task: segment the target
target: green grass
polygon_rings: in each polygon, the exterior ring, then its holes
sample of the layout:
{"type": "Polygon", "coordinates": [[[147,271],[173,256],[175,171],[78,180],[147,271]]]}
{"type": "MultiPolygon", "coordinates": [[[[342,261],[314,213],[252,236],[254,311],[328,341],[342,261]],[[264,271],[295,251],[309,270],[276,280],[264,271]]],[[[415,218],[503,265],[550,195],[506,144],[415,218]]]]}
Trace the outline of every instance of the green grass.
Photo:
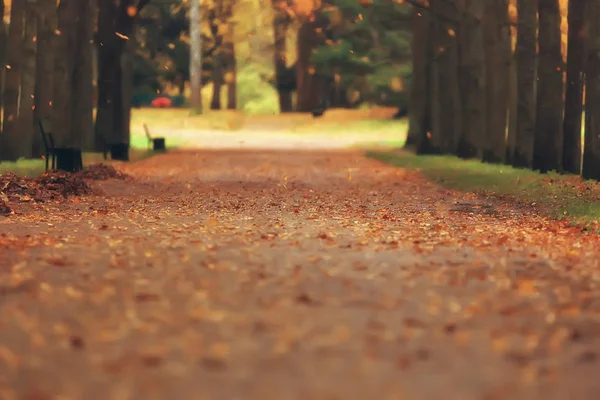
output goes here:
{"type": "Polygon", "coordinates": [[[600,183],[593,181],[585,181],[575,175],[561,175],[554,173],[544,174],[524,169],[518,169],[503,165],[492,165],[473,160],[463,160],[450,156],[419,156],[403,151],[371,151],[366,154],[371,157],[395,166],[418,171],[431,180],[451,189],[488,195],[506,196],[520,202],[537,204],[546,215],[555,218],[569,218],[575,223],[587,226],[592,224],[596,225],[600,219],[600,183]]]}
{"type": "MultiPolygon", "coordinates": [[[[21,176],[35,177],[44,173],[45,169],[45,161],[42,159],[21,159],[15,162],[0,162],[0,174],[11,172],[21,176]]],[[[99,163],[111,163],[110,159],[105,161],[102,153],[83,153],[83,162],[84,166],[99,163]]],[[[146,147],[142,148],[137,148],[133,147],[130,151],[130,161],[139,161],[154,155],[154,152],[146,150],[146,147]]]]}

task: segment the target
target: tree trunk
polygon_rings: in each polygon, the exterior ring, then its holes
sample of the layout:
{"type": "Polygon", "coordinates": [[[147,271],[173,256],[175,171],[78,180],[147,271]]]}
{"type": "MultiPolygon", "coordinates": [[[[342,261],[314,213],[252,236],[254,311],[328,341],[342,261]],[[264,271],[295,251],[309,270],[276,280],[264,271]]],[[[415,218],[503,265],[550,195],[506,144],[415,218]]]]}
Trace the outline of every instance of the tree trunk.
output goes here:
{"type": "Polygon", "coordinates": [[[201,94],[202,82],[202,54],[201,31],[201,21],[200,0],[191,0],[190,25],[190,86],[191,94],[190,101],[192,109],[198,113],[202,113],[202,98],[201,94]]]}
{"type": "Polygon", "coordinates": [[[517,110],[517,126],[513,162],[512,166],[531,168],[533,163],[533,152],[535,125],[535,102],[536,40],[536,3],[530,0],[518,0],[517,4],[518,12],[518,19],[517,40],[515,53],[516,59],[518,97],[517,110]]]}
{"type": "Polygon", "coordinates": [[[316,25],[307,18],[301,25],[298,31],[297,50],[297,111],[302,112],[309,112],[315,108],[321,106],[321,88],[319,84],[320,79],[315,76],[314,68],[311,64],[310,60],[313,50],[319,43],[316,25]]]}
{"type": "Polygon", "coordinates": [[[438,136],[433,136],[432,132],[436,130],[439,126],[439,111],[436,99],[438,98],[437,93],[438,88],[437,79],[437,54],[439,49],[436,48],[436,37],[438,36],[439,24],[439,20],[430,14],[427,20],[427,39],[423,44],[425,51],[424,88],[423,87],[424,96],[423,100],[424,104],[420,137],[418,137],[416,152],[418,154],[439,154],[440,150],[440,143],[438,136]]]}
{"type": "Polygon", "coordinates": [[[518,97],[517,78],[516,55],[513,51],[510,59],[508,85],[509,98],[508,113],[508,126],[506,140],[506,149],[505,164],[512,165],[514,161],[514,153],[516,144],[517,130],[517,123],[518,97]]]}
{"type": "Polygon", "coordinates": [[[272,4],[274,12],[273,24],[274,38],[274,61],[276,81],[278,92],[280,113],[293,111],[291,91],[284,88],[285,83],[281,81],[285,74],[287,63],[286,55],[287,51],[287,34],[291,20],[285,9],[285,0],[273,0],[272,4]]]}
{"type": "Polygon", "coordinates": [[[503,163],[506,155],[506,136],[509,88],[509,72],[511,53],[511,44],[510,29],[508,25],[508,0],[491,0],[486,6],[484,20],[485,55],[486,67],[486,107],[487,113],[485,134],[486,138],[483,156],[483,161],[493,163],[503,163]]]}
{"type": "MultiPolygon", "coordinates": [[[[51,122],[53,109],[55,54],[57,22],[57,6],[55,0],[38,0],[37,54],[36,66],[35,93],[35,117],[36,121],[40,119],[48,123],[51,122]]],[[[44,148],[40,132],[36,128],[33,138],[32,157],[41,157],[44,153],[44,148]]]]}
{"type": "Polygon", "coordinates": [[[465,158],[481,157],[484,143],[483,137],[486,127],[486,103],[485,58],[483,24],[485,2],[478,0],[466,0],[463,27],[460,32],[462,49],[461,71],[463,112],[463,132],[459,141],[456,154],[460,157],[465,158]]]}
{"type": "Polygon", "coordinates": [[[232,36],[232,40],[228,44],[229,61],[228,66],[228,73],[226,82],[228,90],[227,99],[227,110],[237,110],[237,64],[235,52],[235,43],[232,36]]]}
{"type": "Polygon", "coordinates": [[[133,95],[133,84],[134,62],[135,51],[137,47],[136,35],[133,31],[127,44],[121,59],[121,94],[121,98],[120,111],[116,110],[115,111],[120,113],[121,117],[121,124],[120,128],[121,138],[120,143],[125,143],[130,144],[131,140],[131,106],[133,95]]]}
{"type": "Polygon", "coordinates": [[[537,71],[536,115],[533,162],[533,169],[545,173],[552,170],[561,171],[562,144],[563,140],[562,134],[563,88],[563,60],[561,50],[561,32],[560,28],[561,22],[559,0],[538,0],[539,30],[538,40],[539,56],[537,71]]]}
{"type": "Polygon", "coordinates": [[[93,77],[93,56],[94,48],[93,44],[94,28],[96,18],[97,0],[80,0],[79,4],[78,37],[76,54],[77,62],[73,78],[74,82],[73,124],[74,134],[81,137],[80,142],[83,149],[89,150],[93,150],[94,144],[93,96],[94,98],[93,77]]]}
{"type": "Polygon", "coordinates": [[[116,30],[115,23],[115,15],[117,12],[117,7],[112,2],[100,1],[98,11],[98,17],[96,38],[97,60],[97,71],[98,75],[97,84],[97,105],[94,138],[94,146],[96,151],[105,151],[112,144],[116,143],[115,133],[113,129],[114,123],[114,98],[115,86],[117,83],[117,67],[112,64],[120,64],[115,62],[114,57],[108,44],[111,42],[111,38],[116,30]]]}
{"type": "Polygon", "coordinates": [[[411,42],[412,60],[412,81],[410,89],[409,127],[405,144],[405,148],[411,148],[418,145],[427,132],[426,127],[428,123],[425,119],[426,114],[427,100],[430,94],[427,92],[429,75],[427,73],[429,62],[429,48],[428,44],[430,33],[430,13],[418,9],[414,7],[412,13],[412,38],[411,42]]]}
{"type": "MultiPolygon", "coordinates": [[[[7,42],[6,31],[6,27],[4,23],[5,5],[5,0],[0,0],[0,111],[3,107],[4,80],[5,73],[6,49],[7,42]]],[[[2,121],[0,117],[0,136],[1,138],[2,132],[2,121]]],[[[2,140],[0,139],[0,147],[2,140]]]]}
{"type": "MultiPolygon", "coordinates": [[[[430,61],[429,63],[428,80],[430,84],[429,89],[429,104],[430,120],[431,126],[426,135],[427,147],[423,142],[420,147],[420,154],[441,154],[442,138],[441,109],[440,98],[440,72],[443,67],[440,66],[440,60],[446,50],[441,47],[440,37],[446,34],[439,18],[434,17],[430,19],[430,32],[431,38],[428,44],[430,61]]],[[[436,9],[436,3],[430,6],[432,10],[436,9]]]]}
{"type": "MultiPolygon", "coordinates": [[[[441,22],[440,27],[434,38],[434,47],[437,51],[434,62],[437,67],[437,77],[431,81],[437,83],[437,89],[432,87],[432,93],[436,93],[438,106],[436,107],[439,118],[438,128],[432,131],[433,136],[438,135],[437,141],[439,144],[440,152],[446,154],[455,154],[462,129],[462,112],[460,94],[460,89],[458,84],[459,62],[457,29],[457,24],[441,22]]],[[[461,17],[456,11],[456,6],[445,2],[432,3],[432,11],[456,19],[461,17]]]]}
{"type": "Polygon", "coordinates": [[[75,95],[74,88],[74,75],[78,73],[78,66],[76,61],[78,36],[79,0],[61,0],[57,11],[58,19],[58,29],[60,33],[57,38],[55,54],[54,87],[52,130],[56,146],[81,148],[81,137],[73,125],[74,105],[78,100],[75,95]]]}
{"type": "Polygon", "coordinates": [[[213,69],[212,73],[213,93],[211,102],[210,107],[211,110],[221,110],[221,90],[223,78],[223,64],[222,60],[223,56],[221,51],[217,50],[213,56],[213,69]]]}
{"type": "Polygon", "coordinates": [[[563,171],[579,175],[581,168],[581,129],[583,106],[583,83],[584,61],[585,57],[583,32],[584,24],[585,0],[569,0],[568,19],[568,43],[566,87],[563,129],[563,171]]]}
{"type": "Polygon", "coordinates": [[[95,129],[95,146],[97,151],[105,151],[110,144],[129,143],[129,137],[123,127],[123,123],[127,119],[123,112],[123,90],[122,83],[123,74],[121,61],[129,38],[134,34],[134,23],[136,17],[149,0],[140,0],[136,2],[132,0],[123,0],[117,5],[111,2],[100,1],[98,16],[97,47],[98,90],[97,111],[95,129]],[[136,12],[130,13],[133,6],[136,12]],[[137,2],[137,6],[132,5],[137,2]]]}
{"type": "Polygon", "coordinates": [[[38,0],[30,0],[27,4],[25,19],[25,26],[23,44],[23,66],[21,78],[21,88],[19,112],[19,128],[23,142],[23,146],[26,153],[24,156],[31,157],[34,132],[37,132],[36,125],[34,119],[34,103],[35,91],[36,69],[36,50],[37,46],[36,42],[37,28],[38,0]]]}
{"type": "Polygon", "coordinates": [[[585,139],[583,156],[582,175],[583,179],[591,179],[600,180],[600,23],[600,0],[587,0],[585,13],[587,18],[586,25],[588,44],[585,66],[585,139]]]}
{"type": "Polygon", "coordinates": [[[20,130],[18,125],[19,101],[23,56],[23,43],[24,21],[27,2],[23,1],[13,1],[11,7],[10,24],[9,28],[6,52],[6,67],[4,100],[3,133],[0,139],[0,161],[15,161],[20,157],[30,154],[30,150],[25,148],[25,144],[22,139],[20,130]]]}

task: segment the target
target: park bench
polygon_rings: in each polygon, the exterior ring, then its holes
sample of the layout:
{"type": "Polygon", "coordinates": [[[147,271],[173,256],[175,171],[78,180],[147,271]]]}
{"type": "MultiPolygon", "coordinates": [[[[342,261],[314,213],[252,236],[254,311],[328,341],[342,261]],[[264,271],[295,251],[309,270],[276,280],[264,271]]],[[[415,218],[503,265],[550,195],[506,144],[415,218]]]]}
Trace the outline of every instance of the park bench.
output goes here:
{"type": "Polygon", "coordinates": [[[82,154],[81,149],[70,147],[56,147],[54,141],[53,134],[44,127],[44,121],[39,118],[38,124],[43,143],[45,150],[45,171],[48,172],[49,168],[49,162],[51,162],[51,170],[61,170],[71,172],[75,172],[83,169],[82,154]]]}
{"type": "Polygon", "coordinates": [[[148,147],[152,146],[152,150],[157,151],[166,151],[166,147],[165,138],[163,137],[152,137],[149,130],[148,126],[145,124],[143,125],[146,137],[148,141],[148,147]]]}

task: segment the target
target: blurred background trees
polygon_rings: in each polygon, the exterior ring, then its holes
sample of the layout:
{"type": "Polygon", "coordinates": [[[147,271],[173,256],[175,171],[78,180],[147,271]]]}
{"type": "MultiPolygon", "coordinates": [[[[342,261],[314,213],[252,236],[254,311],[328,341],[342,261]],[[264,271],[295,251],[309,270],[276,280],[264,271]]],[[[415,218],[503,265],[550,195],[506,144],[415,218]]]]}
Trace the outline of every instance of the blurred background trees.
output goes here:
{"type": "MultiPolygon", "coordinates": [[[[326,107],[349,108],[380,106],[398,107],[398,116],[408,115],[410,121],[406,145],[421,154],[447,154],[545,171],[557,170],[600,179],[597,113],[597,31],[593,17],[600,0],[490,0],[485,2],[473,0],[201,0],[201,97],[206,110],[234,109],[247,114],[275,114],[281,112],[307,112],[326,107]]],[[[190,0],[62,0],[59,7],[54,0],[0,0],[0,58],[4,66],[0,83],[2,110],[0,160],[41,156],[43,146],[36,132],[37,120],[48,120],[59,145],[102,151],[111,145],[129,143],[130,108],[158,104],[186,107],[190,98],[190,0]]]]}

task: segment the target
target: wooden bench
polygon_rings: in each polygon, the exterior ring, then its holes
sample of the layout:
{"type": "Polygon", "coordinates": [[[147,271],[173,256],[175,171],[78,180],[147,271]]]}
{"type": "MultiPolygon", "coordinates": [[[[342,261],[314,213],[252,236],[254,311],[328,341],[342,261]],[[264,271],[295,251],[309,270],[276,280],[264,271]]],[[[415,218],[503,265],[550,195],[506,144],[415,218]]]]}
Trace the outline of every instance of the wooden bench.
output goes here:
{"type": "Polygon", "coordinates": [[[49,168],[49,163],[51,160],[51,170],[61,170],[71,172],[75,172],[83,169],[82,154],[81,149],[70,147],[56,147],[53,138],[53,134],[45,129],[43,120],[39,119],[38,124],[45,150],[45,171],[48,172],[49,168]]]}
{"type": "Polygon", "coordinates": [[[149,130],[148,126],[145,124],[143,125],[146,137],[148,141],[148,149],[152,144],[152,150],[157,151],[166,151],[166,147],[165,138],[163,137],[152,137],[149,130]]]}

